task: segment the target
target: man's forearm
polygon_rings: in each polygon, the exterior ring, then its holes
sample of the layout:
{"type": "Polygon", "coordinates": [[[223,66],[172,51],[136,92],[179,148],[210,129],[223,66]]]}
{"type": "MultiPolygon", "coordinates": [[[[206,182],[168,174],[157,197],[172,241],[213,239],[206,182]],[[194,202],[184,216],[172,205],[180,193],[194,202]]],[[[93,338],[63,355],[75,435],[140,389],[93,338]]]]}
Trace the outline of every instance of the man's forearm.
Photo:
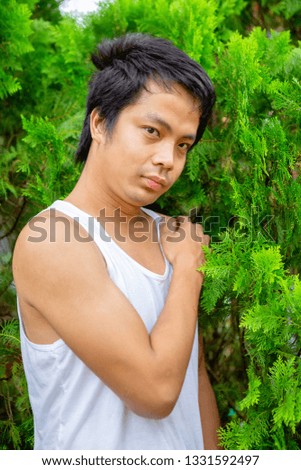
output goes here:
{"type": "Polygon", "coordinates": [[[199,373],[199,402],[203,432],[204,446],[205,450],[210,450],[219,449],[217,431],[220,426],[220,420],[218,410],[214,393],[211,385],[209,379],[207,372],[205,368],[205,364],[200,366],[199,373]]]}
{"type": "Polygon", "coordinates": [[[160,365],[159,369],[164,378],[169,378],[170,384],[175,393],[178,395],[181,389],[191,354],[196,327],[200,290],[202,282],[202,274],[198,272],[192,267],[178,264],[174,266],[174,270],[169,291],[164,308],[158,320],[151,333],[150,338],[151,346],[158,360],[160,365]]]}

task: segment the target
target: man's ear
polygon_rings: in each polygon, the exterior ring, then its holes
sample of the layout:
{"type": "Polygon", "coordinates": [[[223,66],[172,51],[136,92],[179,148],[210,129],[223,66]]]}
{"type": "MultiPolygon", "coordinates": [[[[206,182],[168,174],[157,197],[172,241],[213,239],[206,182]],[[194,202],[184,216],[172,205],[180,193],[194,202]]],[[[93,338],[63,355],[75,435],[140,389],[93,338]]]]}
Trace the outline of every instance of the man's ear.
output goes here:
{"type": "Polygon", "coordinates": [[[91,113],[90,116],[90,130],[92,138],[92,140],[94,140],[98,143],[103,143],[105,140],[105,123],[104,119],[100,116],[98,111],[97,108],[94,108],[91,113]]]}

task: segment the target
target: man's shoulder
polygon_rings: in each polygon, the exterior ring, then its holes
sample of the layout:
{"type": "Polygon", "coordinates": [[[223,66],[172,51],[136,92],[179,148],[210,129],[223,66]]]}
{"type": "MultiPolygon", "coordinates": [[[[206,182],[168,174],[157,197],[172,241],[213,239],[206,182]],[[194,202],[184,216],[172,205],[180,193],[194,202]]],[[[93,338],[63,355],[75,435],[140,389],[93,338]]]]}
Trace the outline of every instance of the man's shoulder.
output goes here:
{"type": "Polygon", "coordinates": [[[89,278],[104,280],[107,274],[105,261],[100,251],[94,243],[83,243],[77,240],[73,231],[67,232],[64,223],[58,223],[55,231],[50,238],[50,229],[51,219],[48,213],[43,214],[43,220],[30,219],[38,223],[34,226],[28,222],[21,232],[16,242],[13,255],[12,266],[13,275],[18,295],[32,305],[44,295],[48,296],[51,291],[63,297],[70,287],[80,290],[83,282],[83,277],[89,273],[89,278]]]}
{"type": "Polygon", "coordinates": [[[50,248],[55,245],[58,246],[63,239],[62,236],[65,231],[65,226],[57,224],[55,227],[55,234],[52,233],[53,225],[53,213],[50,208],[37,214],[28,221],[19,234],[15,246],[14,252],[19,255],[20,249],[29,251],[33,250],[35,252],[41,250],[45,250],[46,247],[50,248]]]}
{"type": "Polygon", "coordinates": [[[36,270],[42,272],[51,266],[55,269],[59,268],[61,264],[70,265],[73,257],[76,257],[78,263],[84,262],[85,257],[90,253],[95,254],[97,250],[94,243],[86,243],[93,241],[89,234],[80,226],[75,227],[76,223],[72,218],[65,214],[53,211],[49,208],[44,211],[31,218],[23,228],[20,233],[15,244],[13,255],[13,270],[20,272],[24,275],[30,271],[36,270]]]}
{"type": "Polygon", "coordinates": [[[65,244],[76,245],[76,241],[92,241],[92,239],[83,227],[73,218],[67,214],[61,212],[57,209],[50,206],[50,207],[32,217],[22,229],[17,239],[16,247],[20,246],[24,248],[31,249],[35,251],[44,250],[47,248],[51,251],[56,249],[65,244]]]}

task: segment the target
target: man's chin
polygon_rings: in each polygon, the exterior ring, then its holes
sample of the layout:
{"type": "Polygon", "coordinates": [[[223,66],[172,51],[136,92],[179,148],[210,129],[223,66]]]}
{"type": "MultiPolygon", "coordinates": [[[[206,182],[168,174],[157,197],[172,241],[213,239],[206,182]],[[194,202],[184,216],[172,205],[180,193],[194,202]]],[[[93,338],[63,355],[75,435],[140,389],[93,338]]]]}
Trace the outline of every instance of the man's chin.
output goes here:
{"type": "Polygon", "coordinates": [[[136,194],[131,196],[133,197],[131,198],[133,205],[141,207],[147,206],[155,203],[159,198],[162,194],[152,194],[142,195],[136,194]]]}

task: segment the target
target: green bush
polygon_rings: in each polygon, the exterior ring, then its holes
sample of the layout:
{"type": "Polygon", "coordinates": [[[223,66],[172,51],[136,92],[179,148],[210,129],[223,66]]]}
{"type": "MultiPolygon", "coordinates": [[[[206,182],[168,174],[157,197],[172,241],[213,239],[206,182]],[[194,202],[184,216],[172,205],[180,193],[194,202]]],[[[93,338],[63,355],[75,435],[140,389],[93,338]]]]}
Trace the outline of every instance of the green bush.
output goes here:
{"type": "Polygon", "coordinates": [[[205,340],[208,370],[215,390],[222,420],[220,436],[225,449],[301,449],[301,372],[300,367],[301,309],[300,258],[301,215],[300,154],[301,95],[300,2],[288,1],[257,2],[238,0],[224,1],[144,0],[118,0],[101,3],[97,12],[86,16],[81,22],[60,15],[57,5],[43,2],[7,0],[0,5],[1,64],[0,87],[1,110],[0,257],[0,297],[3,328],[0,340],[1,359],[0,366],[0,431],[2,448],[30,448],[32,444],[32,421],[21,362],[16,318],[16,302],[11,270],[11,255],[18,232],[29,218],[56,199],[69,193],[81,171],[74,164],[74,154],[83,121],[87,80],[91,72],[89,56],[100,39],[128,32],[141,31],[168,38],[202,64],[212,78],[217,91],[217,101],[210,124],[202,140],[189,156],[184,173],[168,194],[158,201],[160,208],[172,215],[189,212],[193,220],[201,222],[211,238],[211,245],[206,254],[205,283],[200,302],[200,324],[205,340]]]}

